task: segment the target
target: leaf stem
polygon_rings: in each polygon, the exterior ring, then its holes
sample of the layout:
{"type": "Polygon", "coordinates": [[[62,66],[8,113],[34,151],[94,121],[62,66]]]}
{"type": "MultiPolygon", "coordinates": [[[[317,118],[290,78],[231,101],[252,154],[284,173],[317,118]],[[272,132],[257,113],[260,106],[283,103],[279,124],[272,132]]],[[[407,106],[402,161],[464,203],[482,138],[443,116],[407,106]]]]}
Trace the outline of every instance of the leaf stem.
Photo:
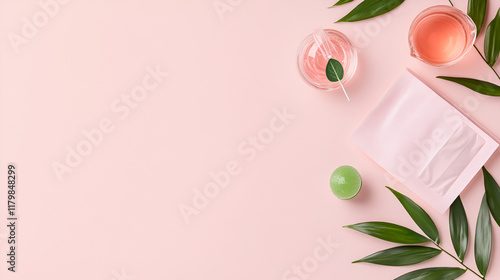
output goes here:
{"type": "Polygon", "coordinates": [[[345,94],[346,98],[347,98],[348,102],[352,102],[351,101],[344,87],[342,81],[341,83],[341,79],[338,74],[335,68],[331,63],[331,62],[329,63],[332,68],[339,83],[342,89],[345,94]]]}
{"type": "Polygon", "coordinates": [[[346,98],[347,98],[348,102],[352,102],[351,101],[343,85],[341,81],[339,79],[339,83],[342,89],[345,94],[346,98]]]}
{"type": "Polygon", "coordinates": [[[451,0],[449,0],[450,3],[453,8],[454,6],[454,5],[451,0]]]}
{"type": "Polygon", "coordinates": [[[470,268],[466,265],[465,265],[463,261],[460,260],[451,254],[443,248],[438,244],[433,241],[432,241],[436,247],[438,247],[441,251],[445,253],[454,259],[459,263],[467,270],[468,270],[474,274],[478,277],[484,280],[485,280],[485,276],[481,276],[481,275],[470,268]]]}
{"type": "Polygon", "coordinates": [[[493,71],[497,77],[499,80],[500,78],[500,77],[496,70],[491,66],[488,63],[485,58],[479,50],[475,44],[474,47],[481,57],[486,64],[487,62],[487,64],[493,71]]]}

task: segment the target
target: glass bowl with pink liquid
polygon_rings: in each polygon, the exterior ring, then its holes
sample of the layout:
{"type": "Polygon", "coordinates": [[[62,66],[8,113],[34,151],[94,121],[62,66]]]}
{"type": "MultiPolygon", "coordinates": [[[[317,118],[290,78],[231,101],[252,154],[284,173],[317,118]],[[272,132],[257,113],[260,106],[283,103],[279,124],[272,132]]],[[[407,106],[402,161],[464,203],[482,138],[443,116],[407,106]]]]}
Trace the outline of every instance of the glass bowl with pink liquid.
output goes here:
{"type": "Polygon", "coordinates": [[[329,81],[326,75],[326,70],[327,64],[330,58],[338,60],[342,65],[344,69],[344,76],[341,80],[342,84],[346,84],[352,77],[357,67],[357,52],[348,38],[342,33],[336,30],[330,29],[319,29],[305,38],[298,49],[297,60],[298,69],[301,76],[307,83],[316,88],[330,91],[341,87],[340,82],[333,82],[329,81]]]}
{"type": "Polygon", "coordinates": [[[444,5],[438,5],[423,10],[414,20],[410,28],[408,40],[410,48],[411,55],[427,64],[438,67],[451,65],[462,59],[470,50],[473,46],[477,35],[476,26],[473,20],[467,14],[456,8],[444,5]]]}

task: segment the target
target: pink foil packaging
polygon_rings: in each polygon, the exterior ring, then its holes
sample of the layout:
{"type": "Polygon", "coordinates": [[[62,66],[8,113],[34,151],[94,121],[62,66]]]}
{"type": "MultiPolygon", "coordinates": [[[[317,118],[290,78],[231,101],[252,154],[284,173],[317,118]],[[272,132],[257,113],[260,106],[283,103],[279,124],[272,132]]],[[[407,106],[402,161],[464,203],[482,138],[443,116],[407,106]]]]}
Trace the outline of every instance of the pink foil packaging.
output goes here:
{"type": "Polygon", "coordinates": [[[439,212],[444,213],[486,162],[497,148],[499,144],[451,105],[424,84],[408,71],[405,71],[379,102],[353,134],[350,141],[359,148],[394,177],[410,189],[439,212]]]}

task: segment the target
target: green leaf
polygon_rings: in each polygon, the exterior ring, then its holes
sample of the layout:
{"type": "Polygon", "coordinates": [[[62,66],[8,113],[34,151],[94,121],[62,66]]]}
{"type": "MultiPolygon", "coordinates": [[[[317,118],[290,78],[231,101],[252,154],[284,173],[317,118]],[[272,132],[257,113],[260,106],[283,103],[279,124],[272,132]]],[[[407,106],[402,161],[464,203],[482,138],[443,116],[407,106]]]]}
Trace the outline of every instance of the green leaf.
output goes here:
{"type": "Polygon", "coordinates": [[[389,187],[387,187],[396,197],[400,202],[411,217],[414,221],[425,234],[433,241],[438,244],[440,243],[439,233],[437,228],[435,224],[429,215],[418,205],[408,197],[400,193],[389,187]]]}
{"type": "Polygon", "coordinates": [[[474,79],[466,78],[447,77],[443,76],[439,76],[436,78],[438,78],[454,82],[466,87],[477,92],[485,95],[494,96],[500,96],[500,86],[494,84],[489,82],[474,79]]]}
{"type": "Polygon", "coordinates": [[[401,246],[377,252],[368,256],[364,258],[353,262],[354,263],[369,263],[381,265],[392,266],[404,266],[416,264],[433,258],[440,254],[441,250],[433,248],[422,246],[401,246]]]}
{"type": "Polygon", "coordinates": [[[422,269],[410,272],[395,279],[396,280],[452,280],[457,278],[464,274],[466,270],[460,268],[446,267],[436,267],[430,268],[422,269]]]}
{"type": "Polygon", "coordinates": [[[487,0],[469,0],[468,3],[468,9],[467,14],[471,17],[474,22],[476,26],[477,35],[478,34],[479,34],[481,30],[485,18],[486,12],[487,0]]]}
{"type": "Polygon", "coordinates": [[[328,62],[326,68],[326,75],[329,81],[334,82],[339,82],[340,86],[342,89],[346,97],[349,102],[351,101],[343,85],[342,81],[341,81],[344,76],[344,70],[342,65],[338,60],[331,58],[328,62]]]}
{"type": "Polygon", "coordinates": [[[342,65],[338,60],[334,59],[329,59],[326,69],[326,75],[329,81],[334,82],[336,82],[341,81],[344,76],[344,70],[342,65]]]}
{"type": "Polygon", "coordinates": [[[490,261],[491,253],[492,232],[491,225],[490,216],[487,203],[486,194],[485,194],[482,201],[477,221],[475,243],[475,258],[477,267],[480,273],[484,276],[486,275],[490,261]]]}
{"type": "Polygon", "coordinates": [[[500,187],[490,173],[489,173],[484,166],[482,169],[484,178],[485,192],[488,204],[489,209],[496,223],[500,226],[500,187]]]}
{"type": "Polygon", "coordinates": [[[419,234],[408,228],[397,225],[391,223],[383,222],[367,222],[363,223],[359,223],[354,225],[344,226],[346,227],[377,238],[387,241],[396,243],[405,244],[418,244],[425,243],[431,240],[419,234]]]}
{"type": "Polygon", "coordinates": [[[492,21],[491,21],[486,30],[484,48],[486,62],[491,66],[495,64],[499,56],[500,50],[500,7],[496,16],[492,21]]]}
{"type": "Polygon", "coordinates": [[[385,1],[377,0],[364,0],[350,12],[345,16],[336,22],[352,22],[359,21],[375,17],[386,13],[394,9],[404,2],[404,0],[383,0],[385,1]]]}
{"type": "Polygon", "coordinates": [[[353,1],[355,0],[339,0],[338,2],[328,8],[334,8],[332,7],[339,6],[353,1]]]}
{"type": "Polygon", "coordinates": [[[458,197],[453,203],[450,208],[449,217],[449,221],[450,233],[453,245],[456,253],[460,260],[464,261],[464,260],[468,245],[469,231],[468,222],[465,210],[460,197],[458,197]]]}

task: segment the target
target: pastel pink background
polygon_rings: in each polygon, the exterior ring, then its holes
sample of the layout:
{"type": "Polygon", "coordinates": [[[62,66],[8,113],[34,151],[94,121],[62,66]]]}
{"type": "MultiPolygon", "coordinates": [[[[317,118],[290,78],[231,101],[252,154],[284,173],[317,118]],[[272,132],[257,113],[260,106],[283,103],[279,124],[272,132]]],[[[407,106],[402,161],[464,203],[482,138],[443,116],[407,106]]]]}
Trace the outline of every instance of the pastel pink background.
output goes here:
{"type": "MultiPolygon", "coordinates": [[[[448,232],[448,216],[438,214],[398,183],[391,181],[385,172],[350,144],[347,138],[402,71],[408,66],[436,91],[452,100],[499,138],[500,132],[498,118],[499,98],[482,96],[457,85],[433,78],[437,75],[464,76],[498,82],[476,52],[472,51],[458,65],[438,70],[409,57],[407,34],[412,18],[424,8],[437,4],[449,4],[444,0],[423,1],[407,0],[394,12],[378,19],[353,23],[332,24],[354,7],[355,2],[333,9],[326,9],[333,1],[220,1],[234,6],[220,18],[211,1],[168,0],[126,1],[71,0],[16,53],[8,40],[8,33],[20,33],[23,17],[30,18],[41,9],[36,0],[11,1],[1,0],[0,5],[0,172],[5,175],[7,163],[14,162],[18,168],[18,273],[8,273],[4,261],[7,229],[5,225],[6,189],[2,187],[0,198],[0,278],[21,280],[40,279],[117,279],[151,280],[156,279],[240,279],[287,279],[284,275],[295,266],[310,261],[321,239],[335,243],[327,258],[308,273],[308,279],[392,279],[411,270],[429,266],[456,266],[455,261],[443,254],[433,261],[406,268],[390,268],[349,262],[393,245],[344,229],[343,225],[372,220],[386,220],[418,229],[384,185],[390,185],[420,202],[438,224],[445,248],[453,251],[448,232]],[[296,50],[302,39],[319,26],[338,29],[352,39],[359,51],[359,67],[352,81],[346,85],[353,102],[347,103],[341,92],[327,93],[312,89],[301,80],[296,69],[296,50]],[[223,170],[229,161],[239,162],[241,171],[188,225],[178,211],[181,204],[190,204],[196,190],[211,182],[210,173],[223,170]],[[58,179],[52,167],[53,162],[64,162],[67,146],[74,147],[85,138],[81,131],[96,128],[105,117],[113,122],[115,129],[71,172],[58,179]],[[147,68],[157,66],[171,74],[123,120],[109,108],[112,103],[141,83],[147,68]],[[341,201],[332,195],[328,184],[331,171],[343,164],[353,165],[362,173],[364,184],[361,193],[353,201],[341,201]],[[238,147],[267,127],[274,116],[273,110],[285,109],[296,117],[248,162],[247,155],[238,152],[238,147]]],[[[472,234],[483,190],[482,177],[478,174],[463,194],[472,234]]],[[[488,279],[500,278],[500,245],[497,238],[500,229],[494,224],[494,251],[488,279]]],[[[500,181],[500,158],[497,152],[487,165],[491,173],[500,181]]],[[[500,0],[489,0],[488,23],[500,5],[500,0]]],[[[465,262],[475,268],[472,242],[465,262]]],[[[467,0],[454,0],[456,6],[465,11],[467,0]]],[[[482,49],[483,33],[476,44],[482,49]]],[[[468,273],[461,279],[476,279],[468,273]]]]}

